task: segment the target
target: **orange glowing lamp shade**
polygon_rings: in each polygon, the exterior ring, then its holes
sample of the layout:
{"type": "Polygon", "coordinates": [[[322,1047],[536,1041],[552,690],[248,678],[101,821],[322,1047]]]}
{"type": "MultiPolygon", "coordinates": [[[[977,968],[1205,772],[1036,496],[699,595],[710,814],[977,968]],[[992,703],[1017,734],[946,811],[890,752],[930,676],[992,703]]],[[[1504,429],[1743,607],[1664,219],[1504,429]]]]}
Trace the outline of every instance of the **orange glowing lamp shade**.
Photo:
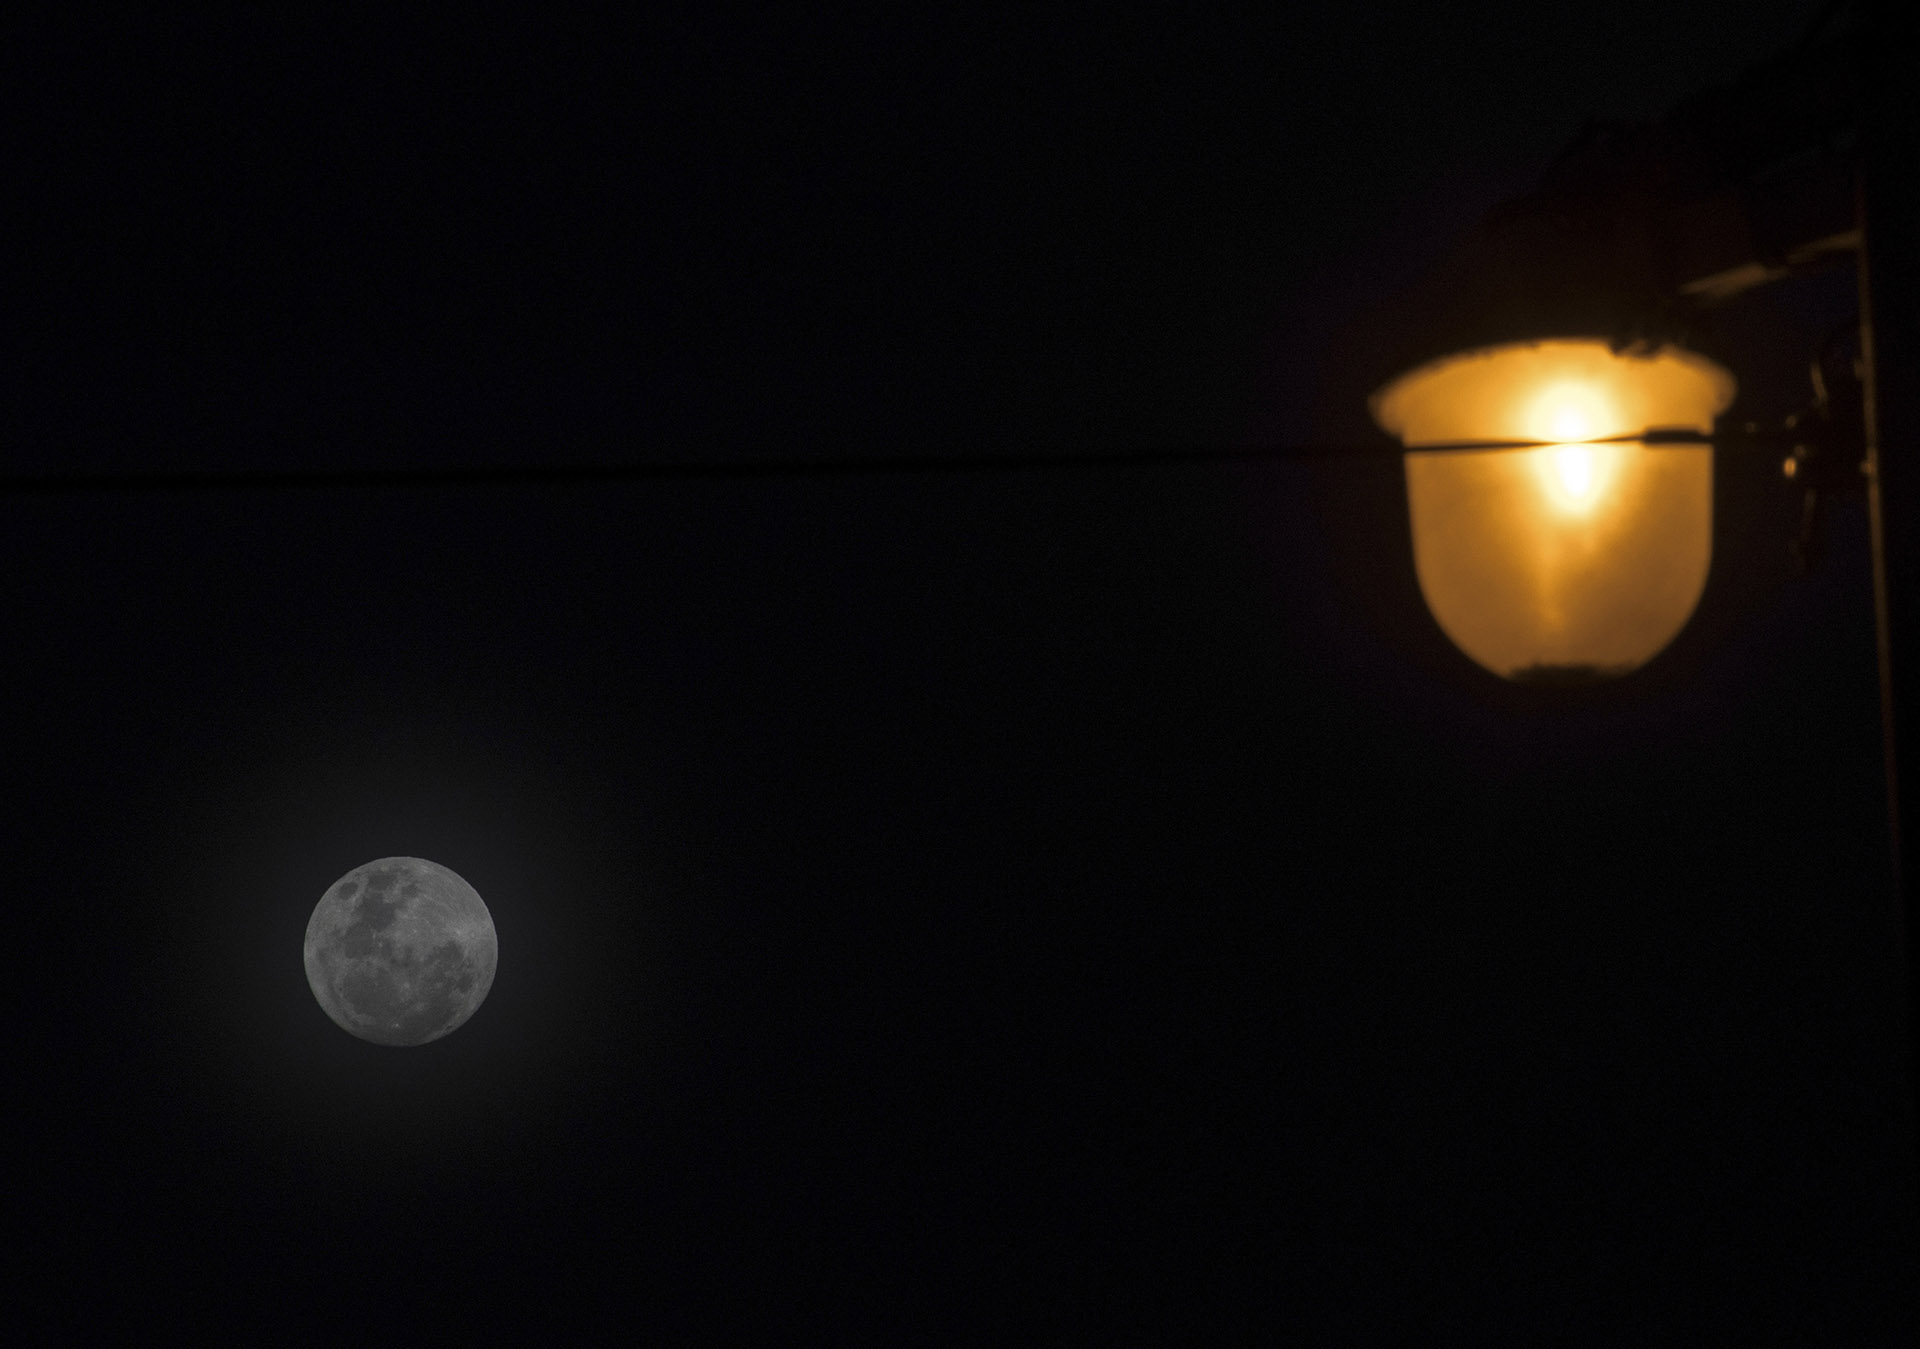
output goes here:
{"type": "Polygon", "coordinates": [[[1708,432],[1736,391],[1732,374],[1703,356],[1670,346],[1651,354],[1614,353],[1604,341],[1565,339],[1487,347],[1435,360],[1399,376],[1376,392],[1370,403],[1375,422],[1403,443],[1415,570],[1424,599],[1443,632],[1472,660],[1509,681],[1578,682],[1631,673],[1664,649],[1687,623],[1706,585],[1712,546],[1712,448],[1704,445],[1591,442],[1661,427],[1708,432]],[[1419,451],[1421,445],[1492,440],[1555,442],[1530,449],[1419,451]]]}

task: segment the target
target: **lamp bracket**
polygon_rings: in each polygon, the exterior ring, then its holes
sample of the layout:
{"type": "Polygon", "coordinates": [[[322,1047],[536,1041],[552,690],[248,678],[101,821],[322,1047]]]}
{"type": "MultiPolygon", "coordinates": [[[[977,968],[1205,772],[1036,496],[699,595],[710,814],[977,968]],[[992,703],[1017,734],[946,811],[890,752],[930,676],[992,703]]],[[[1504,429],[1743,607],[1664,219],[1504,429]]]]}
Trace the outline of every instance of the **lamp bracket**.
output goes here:
{"type": "Polygon", "coordinates": [[[1841,343],[1847,337],[1859,338],[1857,317],[1834,327],[1817,347],[1808,369],[1814,398],[1806,407],[1784,419],[1782,426],[1787,452],[1780,464],[1783,478],[1803,489],[1798,535],[1789,542],[1789,563],[1796,575],[1808,575],[1816,565],[1823,550],[1824,499],[1832,494],[1862,490],[1865,485],[1865,398],[1858,354],[1848,354],[1841,343]]]}

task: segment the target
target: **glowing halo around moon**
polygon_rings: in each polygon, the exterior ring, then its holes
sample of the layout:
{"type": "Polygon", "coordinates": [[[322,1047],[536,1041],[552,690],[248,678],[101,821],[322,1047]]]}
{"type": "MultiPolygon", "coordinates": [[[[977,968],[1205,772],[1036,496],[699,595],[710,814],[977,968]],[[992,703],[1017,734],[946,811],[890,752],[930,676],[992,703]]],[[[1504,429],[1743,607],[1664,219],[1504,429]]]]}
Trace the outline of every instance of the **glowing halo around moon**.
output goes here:
{"type": "Polygon", "coordinates": [[[497,968],[498,944],[491,914],[474,888],[448,868],[419,858],[387,857],[356,867],[328,888],[314,909],[305,935],[304,962],[310,988],[322,1009],[337,1025],[357,1037],[383,1046],[414,1046],[443,1037],[466,1022],[487,996],[497,968]]]}

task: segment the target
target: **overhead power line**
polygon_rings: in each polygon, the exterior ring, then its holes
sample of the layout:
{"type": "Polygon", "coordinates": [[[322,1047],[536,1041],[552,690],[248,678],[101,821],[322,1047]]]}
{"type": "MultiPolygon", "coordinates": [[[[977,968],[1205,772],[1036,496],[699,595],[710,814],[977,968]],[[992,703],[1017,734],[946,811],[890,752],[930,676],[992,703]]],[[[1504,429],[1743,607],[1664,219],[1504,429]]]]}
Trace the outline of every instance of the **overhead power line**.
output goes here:
{"type": "MultiPolygon", "coordinates": [[[[305,488],[360,488],[817,478],[925,473],[959,473],[1275,462],[1396,457],[1404,451],[1391,443],[1359,442],[1239,448],[1222,447],[1137,449],[1090,452],[1027,452],[639,462],[562,465],[500,465],[314,469],[123,470],[92,472],[0,474],[0,492],[7,495],[305,488]]],[[[1735,441],[1685,430],[1655,430],[1586,443],[1714,444],[1733,448],[1735,441]]],[[[1439,451],[1537,449],[1559,441],[1459,441],[1416,448],[1439,451]]]]}

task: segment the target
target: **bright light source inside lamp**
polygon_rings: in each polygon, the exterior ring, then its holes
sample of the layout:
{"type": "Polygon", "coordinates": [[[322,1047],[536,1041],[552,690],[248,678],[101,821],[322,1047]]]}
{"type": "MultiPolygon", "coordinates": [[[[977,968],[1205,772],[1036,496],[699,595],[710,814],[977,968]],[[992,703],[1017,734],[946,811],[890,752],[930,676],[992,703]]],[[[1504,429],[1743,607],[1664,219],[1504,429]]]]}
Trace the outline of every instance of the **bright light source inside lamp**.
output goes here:
{"type": "MultiPolygon", "coordinates": [[[[1604,489],[1620,465],[1617,456],[1607,454],[1618,446],[1596,447],[1574,443],[1532,453],[1532,458],[1549,503],[1562,513],[1587,514],[1603,504],[1604,489]]],[[[1565,442],[1585,442],[1603,433],[1600,428],[1615,426],[1621,415],[1599,387],[1586,381],[1560,380],[1547,384],[1523,418],[1531,439],[1565,442]]]]}
{"type": "Polygon", "coordinates": [[[1564,503],[1583,507],[1591,504],[1596,494],[1596,467],[1594,449],[1582,446],[1564,446],[1551,451],[1554,472],[1560,491],[1558,495],[1564,503]]]}
{"type": "Polygon", "coordinates": [[[1598,390],[1586,384],[1562,382],[1550,386],[1539,399],[1527,420],[1534,424],[1533,438],[1555,441],[1581,441],[1598,435],[1597,426],[1616,421],[1618,414],[1598,390]]]}

